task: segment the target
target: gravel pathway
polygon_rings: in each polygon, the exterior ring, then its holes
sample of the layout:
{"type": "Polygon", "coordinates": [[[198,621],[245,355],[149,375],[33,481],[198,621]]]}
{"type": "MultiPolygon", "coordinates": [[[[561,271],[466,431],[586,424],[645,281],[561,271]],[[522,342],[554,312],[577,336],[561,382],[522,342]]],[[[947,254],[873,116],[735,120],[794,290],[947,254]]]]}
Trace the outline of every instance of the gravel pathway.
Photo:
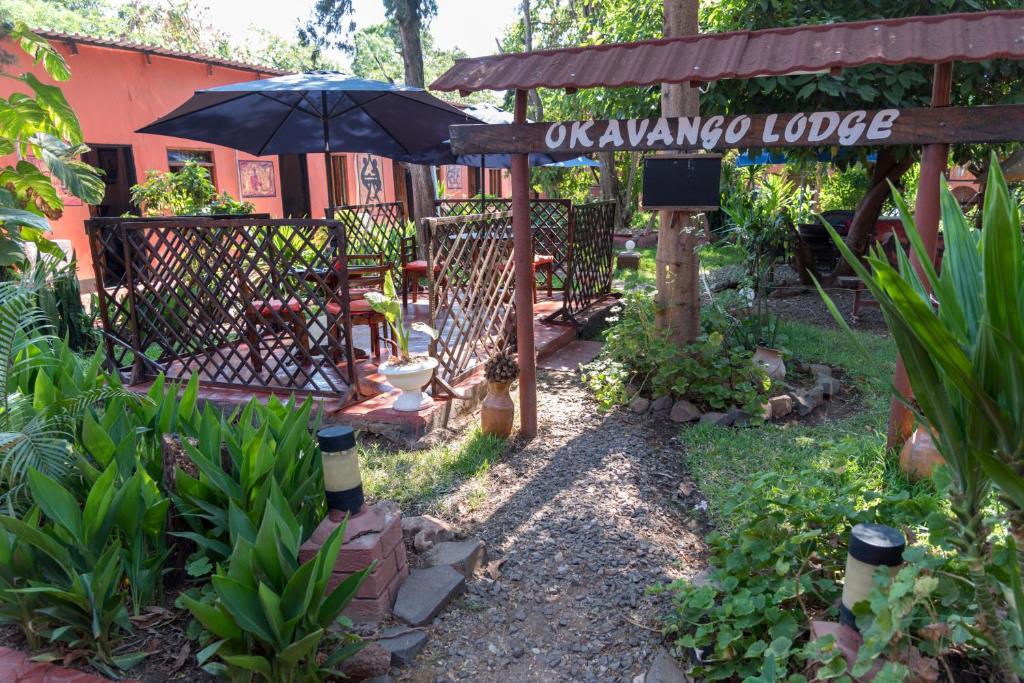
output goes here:
{"type": "Polygon", "coordinates": [[[644,595],[647,586],[694,574],[700,569],[704,530],[698,499],[683,471],[681,452],[670,440],[677,430],[665,417],[640,417],[622,410],[602,415],[575,373],[540,372],[540,435],[492,468],[487,500],[459,525],[464,533],[484,539],[491,561],[487,570],[427,629],[431,639],[416,668],[402,674],[403,681],[631,681],[646,670],[662,640],[655,617],[664,610],[667,598],[644,595]]]}

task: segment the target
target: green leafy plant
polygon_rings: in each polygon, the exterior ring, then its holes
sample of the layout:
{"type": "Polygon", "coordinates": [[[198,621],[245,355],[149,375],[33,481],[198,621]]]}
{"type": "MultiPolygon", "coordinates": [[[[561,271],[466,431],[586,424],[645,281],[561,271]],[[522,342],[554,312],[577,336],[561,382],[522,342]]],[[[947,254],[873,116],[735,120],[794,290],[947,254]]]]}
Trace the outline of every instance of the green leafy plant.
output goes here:
{"type": "Polygon", "coordinates": [[[304,529],[312,530],[324,515],[323,487],[320,454],[310,429],[312,404],[309,400],[298,406],[292,400],[285,404],[273,399],[264,405],[254,399],[237,415],[226,419],[210,406],[203,410],[195,430],[194,439],[183,439],[180,446],[195,469],[191,474],[176,466],[174,474],[175,490],[172,494],[176,508],[192,529],[175,535],[195,542],[199,549],[192,571],[196,572],[230,556],[232,551],[231,523],[233,517],[243,517],[254,527],[263,519],[273,491],[279,491],[304,529]],[[211,562],[201,562],[200,556],[206,556],[211,562]]]}
{"type": "Polygon", "coordinates": [[[703,680],[800,681],[809,662],[823,666],[818,678],[837,678],[847,673],[847,664],[832,641],[809,642],[808,624],[813,619],[837,620],[850,529],[857,523],[878,522],[918,533],[925,518],[934,522],[935,533],[921,535],[905,554],[908,564],[894,583],[884,569],[869,600],[854,606],[866,642],[853,673],[870,668],[881,656],[898,660],[912,643],[928,656],[942,656],[952,647],[983,647],[967,617],[974,594],[964,583],[965,568],[949,551],[948,539],[938,531],[949,517],[942,495],[927,484],[912,487],[888,474],[875,456],[840,442],[827,446],[822,461],[846,461],[844,467],[828,468],[811,461],[790,474],[772,472],[738,484],[727,493],[722,515],[729,524],[708,536],[709,568],[700,581],[685,580],[655,589],[670,592],[674,606],[665,620],[665,629],[680,651],[702,653],[692,675],[703,680]]]}
{"type": "Polygon", "coordinates": [[[117,648],[119,639],[132,630],[121,589],[125,577],[121,538],[133,527],[162,525],[167,503],[146,509],[142,502],[142,474],[138,473],[126,486],[118,486],[115,465],[111,465],[93,483],[84,505],[56,481],[34,470],[29,473],[29,486],[38,507],[21,519],[0,515],[0,555],[13,559],[0,578],[0,600],[6,613],[17,613],[23,630],[32,642],[40,634],[51,642],[91,652],[93,664],[102,670],[130,668],[144,657],[144,653],[120,653],[117,648]]]}
{"type": "Polygon", "coordinates": [[[254,212],[254,204],[235,200],[225,192],[218,194],[208,169],[190,160],[178,172],[147,171],[146,181],[131,188],[131,199],[134,204],[142,207],[146,216],[179,215],[247,214],[254,212]]]}
{"type": "Polygon", "coordinates": [[[332,590],[327,590],[344,535],[345,523],[338,527],[329,535],[314,557],[300,564],[299,553],[303,530],[274,482],[258,528],[245,515],[231,515],[232,552],[212,578],[213,598],[208,603],[187,595],[181,599],[199,623],[212,634],[214,640],[196,656],[206,671],[237,681],[251,681],[254,674],[271,683],[321,680],[323,675],[337,675],[333,668],[363,645],[349,630],[351,623],[340,615],[374,566],[352,574],[332,590]],[[321,662],[318,657],[318,648],[326,639],[335,651],[321,662]]]}
{"type": "MultiPolygon", "coordinates": [[[[18,87],[6,98],[0,97],[0,156],[12,156],[16,161],[0,168],[0,267],[22,266],[26,260],[24,246],[26,242],[35,243],[41,253],[63,259],[60,248],[44,236],[49,227],[48,218],[58,217],[64,206],[54,183],[56,178],[67,192],[91,204],[100,203],[105,187],[97,170],[78,160],[88,149],[82,142],[82,134],[78,119],[58,86],[43,83],[31,72],[18,75],[0,73],[4,77],[16,82],[18,87]],[[28,159],[38,160],[39,166],[28,159]]],[[[48,42],[31,32],[24,23],[18,21],[10,31],[10,38],[37,64],[41,64],[49,76],[57,81],[67,81],[71,74],[64,59],[48,42]]]]}
{"type": "Polygon", "coordinates": [[[398,355],[399,362],[407,363],[412,361],[409,351],[409,341],[412,329],[427,335],[432,339],[437,339],[439,332],[423,322],[415,322],[408,326],[404,325],[401,302],[396,292],[391,274],[389,271],[385,276],[383,287],[383,292],[370,292],[365,295],[365,299],[373,310],[384,317],[393,333],[394,339],[387,340],[395,347],[398,355]]]}
{"type": "Polygon", "coordinates": [[[695,343],[681,348],[671,342],[665,330],[657,328],[654,323],[654,303],[649,293],[635,289],[624,296],[619,318],[608,318],[613,324],[605,333],[605,346],[597,360],[583,367],[583,379],[605,408],[629,400],[637,393],[646,393],[652,396],[672,396],[688,399],[705,409],[724,409],[735,405],[755,415],[771,384],[762,370],[753,364],[748,350],[730,345],[722,333],[715,331],[702,335],[695,343]]]}
{"type": "MultiPolygon", "coordinates": [[[[934,269],[905,202],[894,192],[912,248],[922,266],[923,278],[915,271],[905,253],[899,251],[896,269],[877,247],[862,264],[826,222],[826,226],[846,260],[877,299],[904,362],[913,391],[914,409],[920,423],[929,428],[951,476],[950,497],[959,532],[951,537],[967,563],[978,606],[977,628],[989,640],[1001,677],[1016,681],[1018,665],[1009,635],[1024,625],[1024,593],[1021,589],[1021,558],[1008,565],[1009,606],[1016,621],[1012,628],[1000,615],[1002,598],[988,570],[991,549],[988,544],[992,521],[986,517],[985,503],[991,483],[997,487],[1007,508],[1006,520],[1019,550],[1024,536],[1024,465],[1021,461],[1024,427],[1024,254],[1019,208],[1011,198],[996,159],[992,160],[985,196],[982,232],[971,228],[947,186],[940,197],[945,243],[941,275],[934,269]]],[[[836,318],[845,327],[842,316],[820,288],[821,294],[836,318]]]]}
{"type": "Polygon", "coordinates": [[[25,271],[18,279],[0,282],[0,388],[0,475],[0,500],[11,510],[25,502],[24,478],[32,467],[57,478],[67,477],[73,470],[74,426],[89,406],[118,398],[133,404],[144,402],[101,371],[103,357],[98,353],[86,360],[78,356],[61,340],[52,335],[48,320],[39,306],[39,293],[47,287],[42,271],[25,271]]]}

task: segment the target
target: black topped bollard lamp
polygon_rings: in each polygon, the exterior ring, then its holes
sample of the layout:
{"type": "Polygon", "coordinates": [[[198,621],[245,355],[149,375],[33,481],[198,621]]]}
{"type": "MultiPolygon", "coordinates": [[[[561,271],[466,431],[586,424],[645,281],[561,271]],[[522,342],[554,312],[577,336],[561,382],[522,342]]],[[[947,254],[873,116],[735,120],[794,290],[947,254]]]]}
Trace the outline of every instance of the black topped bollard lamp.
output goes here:
{"type": "Polygon", "coordinates": [[[840,609],[840,623],[857,630],[856,622],[852,609],[857,603],[867,599],[872,588],[874,571],[880,566],[889,567],[890,575],[894,575],[903,561],[902,555],[906,545],[904,537],[897,529],[879,524],[859,524],[853,527],[849,543],[844,584],[840,609]]]}
{"type": "Polygon", "coordinates": [[[337,520],[344,518],[346,514],[351,518],[358,514],[363,508],[364,498],[354,430],[346,426],[328,426],[319,430],[317,434],[318,443],[322,452],[322,465],[326,500],[330,518],[337,520]]]}

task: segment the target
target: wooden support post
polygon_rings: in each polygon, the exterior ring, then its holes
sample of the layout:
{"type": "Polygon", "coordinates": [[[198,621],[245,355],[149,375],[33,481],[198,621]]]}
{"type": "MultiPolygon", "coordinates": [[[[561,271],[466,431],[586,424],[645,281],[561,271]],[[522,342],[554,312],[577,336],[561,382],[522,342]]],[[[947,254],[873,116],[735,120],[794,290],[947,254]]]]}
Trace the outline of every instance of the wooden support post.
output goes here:
{"type": "MultiPolygon", "coordinates": [[[[934,262],[937,249],[940,214],[940,196],[941,182],[948,163],[949,145],[945,143],[927,144],[923,147],[920,176],[915,208],[915,225],[922,239],[927,255],[934,262]]],[[[898,397],[894,397],[891,403],[887,439],[887,447],[894,450],[900,448],[913,431],[913,415],[898,397]]],[[[953,66],[952,62],[935,64],[931,107],[949,106],[953,66]]],[[[901,358],[897,358],[894,385],[898,393],[905,400],[912,397],[911,387],[901,358]]],[[[911,264],[927,287],[922,265],[916,255],[911,253],[911,264]]]]}
{"type": "MultiPolygon", "coordinates": [[[[524,437],[533,438],[537,432],[536,361],[534,338],[533,285],[533,251],[530,212],[530,192],[528,154],[514,154],[511,161],[511,183],[514,256],[516,331],[518,361],[520,366],[519,387],[520,411],[520,431],[524,437]]],[[[515,96],[514,121],[519,124],[526,122],[527,91],[518,89],[515,96]]]]}

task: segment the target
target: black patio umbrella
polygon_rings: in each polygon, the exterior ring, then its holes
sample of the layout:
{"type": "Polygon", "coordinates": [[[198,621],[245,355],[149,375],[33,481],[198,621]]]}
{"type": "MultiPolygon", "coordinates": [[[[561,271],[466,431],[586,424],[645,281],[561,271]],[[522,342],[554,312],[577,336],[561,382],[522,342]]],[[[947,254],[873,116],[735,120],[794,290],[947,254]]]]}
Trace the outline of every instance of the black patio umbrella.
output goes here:
{"type": "Polygon", "coordinates": [[[198,91],[178,108],[136,132],[165,135],[206,142],[237,149],[256,155],[304,153],[324,153],[329,197],[333,199],[334,177],[329,155],[334,152],[361,152],[385,156],[398,161],[430,165],[451,164],[457,162],[449,146],[449,125],[480,122],[476,119],[419,88],[363,79],[325,71],[312,71],[267,79],[243,82],[198,91]]]}

